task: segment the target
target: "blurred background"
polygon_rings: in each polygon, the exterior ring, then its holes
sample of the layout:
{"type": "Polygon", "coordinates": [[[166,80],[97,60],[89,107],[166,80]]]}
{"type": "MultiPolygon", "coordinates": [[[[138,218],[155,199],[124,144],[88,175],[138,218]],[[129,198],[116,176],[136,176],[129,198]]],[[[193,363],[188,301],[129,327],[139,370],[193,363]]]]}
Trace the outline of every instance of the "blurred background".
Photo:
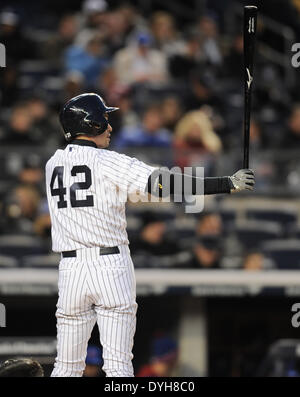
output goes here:
{"type": "MultiPolygon", "coordinates": [[[[49,376],[55,355],[55,307],[57,296],[57,266],[61,256],[51,253],[50,220],[45,196],[44,165],[54,151],[65,144],[57,115],[62,104],[75,95],[89,91],[100,93],[109,105],[120,107],[120,111],[112,114],[110,120],[113,128],[111,149],[136,157],[150,164],[170,167],[203,166],[206,176],[230,175],[242,166],[243,86],[243,6],[257,1],[218,0],[136,0],[8,1],[2,0],[0,8],[0,42],[6,46],[6,67],[0,69],[0,302],[6,305],[7,327],[0,329],[0,359],[26,355],[38,358],[49,376]]],[[[134,365],[137,376],[299,376],[300,331],[291,324],[291,307],[300,297],[300,200],[300,87],[299,70],[291,65],[292,45],[300,39],[300,0],[265,0],[259,7],[259,13],[254,75],[250,162],[256,176],[255,193],[206,197],[204,212],[186,215],[182,204],[129,204],[127,210],[130,247],[136,269],[139,310],[134,350],[134,365]]],[[[101,348],[94,328],[87,358],[86,376],[101,376],[101,348]]]]}

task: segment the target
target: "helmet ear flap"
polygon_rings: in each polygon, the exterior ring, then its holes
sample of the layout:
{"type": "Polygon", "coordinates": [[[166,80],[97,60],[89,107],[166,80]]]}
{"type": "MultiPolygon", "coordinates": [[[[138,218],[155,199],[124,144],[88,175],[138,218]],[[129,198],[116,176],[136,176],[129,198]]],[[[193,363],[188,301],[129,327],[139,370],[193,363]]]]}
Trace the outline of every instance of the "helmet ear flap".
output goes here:
{"type": "Polygon", "coordinates": [[[95,135],[99,135],[106,131],[106,130],[108,126],[108,123],[104,118],[102,122],[93,121],[89,121],[88,125],[89,124],[92,127],[95,132],[94,136],[95,135]]]}

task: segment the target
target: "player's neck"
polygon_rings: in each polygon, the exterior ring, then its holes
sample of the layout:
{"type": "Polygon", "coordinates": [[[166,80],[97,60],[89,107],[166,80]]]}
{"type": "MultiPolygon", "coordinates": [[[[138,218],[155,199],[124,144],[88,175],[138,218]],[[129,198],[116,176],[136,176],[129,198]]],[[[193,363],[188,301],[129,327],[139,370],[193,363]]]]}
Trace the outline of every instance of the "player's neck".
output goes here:
{"type": "Polygon", "coordinates": [[[100,146],[98,142],[97,143],[97,138],[92,137],[83,135],[81,135],[76,137],[76,141],[81,141],[83,143],[84,141],[88,141],[94,144],[97,148],[102,148],[101,144],[100,142],[100,146]]]}
{"type": "Polygon", "coordinates": [[[107,132],[105,132],[101,134],[96,136],[92,136],[80,135],[75,138],[78,139],[79,139],[92,142],[97,146],[97,148],[103,149],[108,147],[110,142],[110,139],[107,132]]]}

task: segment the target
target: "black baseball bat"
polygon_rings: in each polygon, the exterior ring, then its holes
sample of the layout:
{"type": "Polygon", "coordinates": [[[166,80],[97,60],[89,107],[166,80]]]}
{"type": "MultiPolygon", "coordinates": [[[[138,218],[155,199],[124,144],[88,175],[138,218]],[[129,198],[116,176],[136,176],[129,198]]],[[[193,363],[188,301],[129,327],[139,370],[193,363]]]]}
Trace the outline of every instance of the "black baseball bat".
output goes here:
{"type": "Polygon", "coordinates": [[[251,103],[253,76],[254,53],[256,36],[257,16],[257,6],[244,6],[244,81],[244,124],[244,151],[243,168],[249,168],[249,151],[250,129],[251,103]]]}

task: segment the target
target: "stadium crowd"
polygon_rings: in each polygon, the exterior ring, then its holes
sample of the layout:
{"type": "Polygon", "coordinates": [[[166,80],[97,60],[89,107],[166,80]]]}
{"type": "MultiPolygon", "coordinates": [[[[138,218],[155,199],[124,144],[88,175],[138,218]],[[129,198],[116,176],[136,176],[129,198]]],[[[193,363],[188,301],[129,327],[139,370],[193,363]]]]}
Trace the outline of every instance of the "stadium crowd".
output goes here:
{"type": "MultiPolygon", "coordinates": [[[[6,67],[0,70],[0,154],[2,169],[0,181],[0,266],[57,265],[57,257],[51,256],[50,221],[45,197],[44,164],[54,150],[65,145],[57,116],[62,103],[83,92],[97,92],[112,106],[118,106],[121,110],[112,114],[110,121],[113,128],[111,149],[133,155],[149,163],[172,167],[203,166],[206,176],[230,173],[240,167],[242,154],[243,96],[243,36],[239,17],[229,31],[225,21],[225,9],[221,10],[213,0],[206,3],[211,6],[187,22],[168,10],[154,9],[147,16],[131,2],[111,2],[104,0],[85,0],[77,7],[67,9],[56,4],[55,12],[46,8],[32,15],[22,7],[3,7],[0,12],[0,42],[6,46],[6,67]]],[[[238,200],[234,201],[236,208],[226,209],[219,198],[198,214],[186,215],[179,204],[164,205],[158,210],[154,207],[128,205],[128,229],[131,249],[136,267],[243,268],[247,270],[258,270],[284,266],[290,268],[299,266],[299,247],[298,208],[274,208],[268,203],[261,212],[247,207],[238,212],[238,200]],[[290,261],[282,261],[276,240],[289,242],[290,261]]],[[[257,177],[257,197],[279,196],[285,198],[299,191],[299,162],[296,151],[300,141],[300,103],[297,82],[290,86],[283,83],[283,70],[265,57],[263,51],[257,51],[251,132],[251,162],[257,177]]],[[[296,35],[300,16],[299,2],[291,1],[283,6],[292,12],[296,35]]],[[[259,27],[259,37],[274,45],[262,23],[259,27]]],[[[284,24],[283,16],[278,14],[271,16],[284,24]]]]}

